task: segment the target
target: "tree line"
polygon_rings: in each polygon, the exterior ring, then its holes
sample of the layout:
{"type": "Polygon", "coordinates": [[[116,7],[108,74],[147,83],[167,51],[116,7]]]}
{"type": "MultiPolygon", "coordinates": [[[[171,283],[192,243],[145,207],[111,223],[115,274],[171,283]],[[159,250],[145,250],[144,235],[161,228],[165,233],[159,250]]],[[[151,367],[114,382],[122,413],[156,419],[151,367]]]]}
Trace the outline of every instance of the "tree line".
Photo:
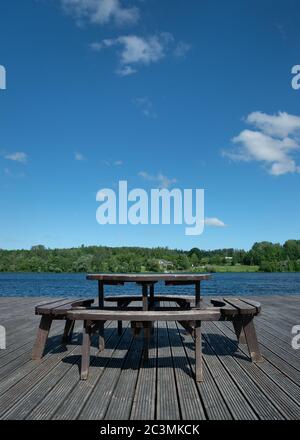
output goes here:
{"type": "Polygon", "coordinates": [[[195,271],[213,272],[220,271],[241,271],[285,272],[300,271],[300,240],[288,240],[283,245],[264,241],[255,243],[249,251],[233,248],[210,250],[202,250],[196,247],[188,251],[160,247],[154,248],[130,247],[82,246],[77,248],[61,249],[49,249],[42,245],[33,246],[30,250],[8,250],[0,249],[0,272],[131,272],[195,271]]]}

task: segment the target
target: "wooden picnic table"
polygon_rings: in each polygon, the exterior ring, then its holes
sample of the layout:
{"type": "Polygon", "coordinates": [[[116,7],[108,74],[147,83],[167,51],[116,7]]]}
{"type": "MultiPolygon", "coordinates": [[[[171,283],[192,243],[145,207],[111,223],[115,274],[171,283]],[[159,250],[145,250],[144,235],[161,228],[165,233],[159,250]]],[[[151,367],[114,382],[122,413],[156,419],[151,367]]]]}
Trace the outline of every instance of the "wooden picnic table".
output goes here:
{"type": "Polygon", "coordinates": [[[158,321],[176,321],[192,335],[195,341],[195,370],[197,383],[203,381],[201,330],[201,324],[205,321],[231,321],[239,343],[247,343],[251,360],[260,363],[262,359],[254,325],[254,317],[260,313],[261,307],[259,303],[245,298],[229,297],[219,297],[211,300],[213,307],[205,305],[201,307],[200,288],[201,281],[210,279],[210,275],[183,273],[177,274],[91,274],[87,276],[87,280],[96,280],[98,284],[98,293],[99,303],[96,307],[92,305],[94,299],[64,299],[54,300],[36,306],[35,313],[42,316],[32,356],[34,360],[42,357],[52,321],[55,319],[66,320],[63,340],[67,343],[71,336],[75,321],[79,320],[83,321],[83,329],[81,375],[81,379],[87,379],[89,370],[90,350],[92,335],[96,333],[99,338],[99,351],[105,350],[104,335],[104,322],[114,320],[118,321],[118,332],[122,334],[122,321],[130,321],[135,335],[144,329],[144,359],[147,361],[150,335],[154,331],[153,322],[158,321]],[[155,284],[160,281],[164,281],[166,285],[194,285],[195,289],[194,296],[185,294],[163,295],[155,292],[155,284]],[[104,285],[123,285],[129,282],[141,286],[142,295],[112,295],[104,296],[104,285]],[[108,302],[117,302],[117,307],[108,306],[108,302]],[[172,302],[172,306],[163,304],[161,308],[160,302],[172,302]],[[137,301],[143,305],[131,306],[130,304],[137,301]]]}
{"type": "Polygon", "coordinates": [[[143,328],[144,332],[144,360],[148,359],[149,340],[153,329],[153,321],[176,321],[182,326],[195,338],[195,370],[197,382],[202,382],[203,378],[201,330],[202,321],[232,321],[238,342],[247,343],[251,360],[258,363],[262,360],[253,320],[256,315],[260,313],[261,308],[259,303],[245,299],[233,298],[219,298],[210,300],[214,307],[201,307],[200,286],[201,281],[210,279],[210,275],[202,274],[179,273],[175,274],[91,274],[87,276],[87,280],[94,280],[98,281],[99,306],[87,308],[81,307],[72,310],[67,313],[68,320],[83,320],[82,360],[81,367],[81,379],[87,379],[89,370],[91,337],[93,333],[97,333],[99,337],[99,351],[103,350],[105,346],[104,337],[104,323],[108,320],[118,320],[118,332],[122,334],[122,321],[130,321],[135,335],[143,328]],[[155,284],[160,281],[164,281],[166,285],[194,285],[195,289],[194,297],[186,295],[157,295],[154,290],[155,284]],[[127,283],[136,283],[142,287],[142,296],[134,295],[118,295],[104,296],[104,285],[123,285],[127,283]],[[160,301],[168,301],[177,303],[177,307],[164,306],[160,307],[160,301]],[[128,305],[134,301],[142,301],[142,307],[133,307],[128,305]],[[117,302],[117,307],[111,308],[105,304],[110,301],[117,302]],[[194,304],[190,305],[193,299],[194,304]]]}
{"type": "Polygon", "coordinates": [[[99,307],[103,307],[104,301],[104,285],[124,285],[124,283],[135,283],[142,286],[142,293],[144,310],[147,310],[148,304],[148,292],[150,303],[154,300],[155,296],[154,285],[160,281],[164,281],[166,285],[195,285],[195,307],[200,307],[200,283],[204,280],[208,280],[212,277],[206,274],[190,273],[174,273],[160,274],[162,273],[154,274],[141,274],[126,273],[122,274],[90,274],[86,276],[88,280],[98,280],[98,291],[99,307]]]}
{"type": "MultiPolygon", "coordinates": [[[[142,290],[142,303],[143,311],[147,311],[152,308],[155,302],[155,284],[160,281],[164,281],[166,285],[195,285],[195,308],[200,308],[200,295],[201,291],[200,286],[201,281],[208,280],[212,277],[208,274],[190,273],[151,273],[147,274],[133,273],[116,273],[112,274],[102,273],[97,274],[87,274],[87,280],[94,280],[98,281],[98,307],[103,310],[105,297],[104,294],[104,285],[123,285],[126,283],[134,283],[140,285],[142,290]]],[[[144,353],[147,358],[149,340],[152,324],[144,327],[144,344],[145,348],[144,353]]],[[[99,321],[99,350],[103,350],[105,345],[104,336],[104,323],[99,321]]],[[[122,321],[118,321],[118,333],[121,334],[122,330],[122,321]]],[[[117,302],[118,296],[114,295],[117,302]]],[[[173,299],[170,295],[170,301],[173,299]]],[[[122,304],[121,300],[118,305],[122,304]]],[[[125,300],[123,304],[126,305],[125,300]]]]}

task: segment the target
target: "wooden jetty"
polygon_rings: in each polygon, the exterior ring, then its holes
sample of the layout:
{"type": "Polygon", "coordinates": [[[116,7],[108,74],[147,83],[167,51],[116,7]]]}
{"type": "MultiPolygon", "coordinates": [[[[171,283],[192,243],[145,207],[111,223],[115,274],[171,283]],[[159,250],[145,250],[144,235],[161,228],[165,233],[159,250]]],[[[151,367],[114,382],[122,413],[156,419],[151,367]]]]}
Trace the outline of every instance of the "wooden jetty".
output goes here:
{"type": "MultiPolygon", "coordinates": [[[[291,345],[293,325],[300,325],[300,296],[264,296],[250,297],[262,303],[262,313],[256,318],[255,322],[264,362],[257,364],[250,363],[246,345],[237,345],[231,322],[203,323],[204,382],[197,385],[194,375],[194,345],[190,335],[174,322],[161,322],[157,324],[151,341],[148,360],[142,359],[143,337],[134,338],[129,324],[125,324],[122,335],[118,335],[116,322],[107,322],[105,326],[106,349],[97,356],[97,340],[93,345],[89,379],[85,381],[79,381],[81,328],[76,326],[73,341],[66,346],[62,344],[61,337],[64,323],[56,321],[53,325],[44,357],[39,361],[31,361],[31,353],[40,317],[34,315],[34,305],[49,298],[41,297],[0,297],[0,324],[7,329],[7,348],[0,351],[0,419],[25,419],[168,420],[222,420],[226,419],[247,420],[263,419],[267,420],[300,419],[300,350],[294,350],[291,345]]],[[[203,302],[208,302],[210,297],[204,297],[203,302]]]]}

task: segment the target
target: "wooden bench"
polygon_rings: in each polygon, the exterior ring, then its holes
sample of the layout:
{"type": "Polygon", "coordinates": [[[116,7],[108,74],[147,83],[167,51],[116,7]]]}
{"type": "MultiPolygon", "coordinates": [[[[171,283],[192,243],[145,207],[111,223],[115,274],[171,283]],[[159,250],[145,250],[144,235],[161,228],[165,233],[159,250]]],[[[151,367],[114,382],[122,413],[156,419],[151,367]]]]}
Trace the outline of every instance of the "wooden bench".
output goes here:
{"type": "MultiPolygon", "coordinates": [[[[158,303],[165,301],[170,301],[174,302],[183,309],[188,309],[195,304],[195,296],[181,295],[166,295],[156,294],[151,301],[151,296],[149,299],[149,304],[150,308],[154,308],[158,303]]],[[[110,295],[112,296],[106,296],[105,299],[106,302],[113,302],[117,303],[117,307],[122,309],[127,307],[131,302],[142,302],[143,300],[142,295],[120,295],[116,296],[110,295]]],[[[132,327],[136,329],[135,334],[136,336],[139,332],[138,328],[141,327],[137,324],[132,321],[132,327]]],[[[118,334],[121,335],[122,333],[122,321],[118,321],[118,334]]]]}
{"type": "MultiPolygon", "coordinates": [[[[191,304],[194,304],[195,300],[195,296],[181,295],[166,295],[156,294],[152,302],[172,301],[177,303],[181,307],[186,307],[184,306],[190,307],[191,304]]],[[[121,295],[115,296],[111,295],[109,296],[105,296],[105,302],[116,302],[120,305],[126,303],[128,304],[132,302],[142,301],[142,295],[121,295]]]]}
{"type": "Polygon", "coordinates": [[[71,310],[74,307],[89,307],[94,301],[94,299],[74,299],[69,298],[65,299],[61,299],[49,301],[38,305],[35,308],[35,314],[41,316],[37,337],[34,346],[31,359],[36,360],[41,358],[44,350],[53,320],[66,320],[63,336],[62,338],[63,342],[67,342],[71,340],[75,321],[67,318],[67,312],[71,310]]]}
{"type": "MultiPolygon", "coordinates": [[[[258,362],[262,361],[253,321],[254,317],[259,313],[261,308],[259,303],[253,301],[234,298],[219,298],[211,300],[213,307],[193,308],[188,309],[174,308],[164,308],[145,311],[138,307],[122,308],[106,308],[102,309],[92,308],[86,308],[74,309],[67,312],[67,318],[72,321],[76,320],[80,320],[84,321],[82,348],[81,379],[87,379],[89,370],[91,338],[93,333],[98,330],[98,325],[99,321],[103,323],[108,320],[125,321],[129,321],[141,324],[144,328],[144,335],[149,333],[145,331],[149,327],[150,323],[156,321],[177,321],[192,334],[195,340],[196,381],[200,383],[203,379],[202,360],[201,321],[232,321],[239,342],[246,342],[248,346],[250,357],[253,362],[258,362]]],[[[144,355],[147,359],[148,351],[148,338],[144,338],[144,355]]]]}

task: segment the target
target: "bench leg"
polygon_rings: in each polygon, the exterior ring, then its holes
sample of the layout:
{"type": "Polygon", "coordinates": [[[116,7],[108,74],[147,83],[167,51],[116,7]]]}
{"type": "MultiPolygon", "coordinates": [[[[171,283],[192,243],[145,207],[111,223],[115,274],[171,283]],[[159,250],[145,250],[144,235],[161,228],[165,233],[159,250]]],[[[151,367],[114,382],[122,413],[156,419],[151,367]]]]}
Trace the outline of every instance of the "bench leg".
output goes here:
{"type": "Polygon", "coordinates": [[[82,349],[81,370],[81,378],[82,380],[86,380],[88,376],[89,372],[90,355],[91,335],[91,329],[90,322],[88,321],[84,321],[83,332],[82,349]]]}
{"type": "Polygon", "coordinates": [[[202,355],[202,347],[201,326],[201,321],[195,321],[195,363],[196,381],[198,382],[202,382],[203,380],[203,376],[202,355]]]}
{"type": "Polygon", "coordinates": [[[105,348],[104,330],[104,322],[102,321],[101,320],[98,324],[98,344],[99,352],[103,351],[105,348]]]}
{"type": "Polygon", "coordinates": [[[242,344],[246,344],[246,340],[244,331],[243,327],[243,323],[241,318],[234,318],[232,322],[233,322],[233,324],[237,339],[238,343],[242,344]]]}
{"type": "Polygon", "coordinates": [[[118,321],[118,334],[119,336],[122,335],[122,321],[118,321]]]}
{"type": "MultiPolygon", "coordinates": [[[[117,306],[120,310],[121,309],[126,307],[126,303],[125,303],[122,301],[117,301],[117,306]]],[[[121,336],[122,334],[122,321],[118,321],[118,335],[121,336]]]]}
{"type": "Polygon", "coordinates": [[[247,345],[252,362],[261,362],[264,360],[263,359],[261,355],[256,333],[254,325],[254,320],[253,316],[248,318],[244,318],[243,321],[243,328],[247,345]]]}
{"type": "Polygon", "coordinates": [[[32,354],[32,358],[33,360],[37,360],[42,358],[43,353],[47,340],[51,326],[52,322],[52,318],[48,315],[43,315],[40,321],[39,328],[36,340],[34,346],[32,354]]]}
{"type": "Polygon", "coordinates": [[[154,322],[151,322],[151,329],[150,330],[151,336],[153,336],[155,331],[154,322]]]}
{"type": "Polygon", "coordinates": [[[68,342],[71,340],[75,323],[75,321],[74,320],[66,319],[62,341],[64,343],[68,342]]]}
{"type": "Polygon", "coordinates": [[[195,337],[195,322],[191,321],[178,321],[181,326],[185,329],[187,333],[191,335],[193,337],[195,337]]]}

